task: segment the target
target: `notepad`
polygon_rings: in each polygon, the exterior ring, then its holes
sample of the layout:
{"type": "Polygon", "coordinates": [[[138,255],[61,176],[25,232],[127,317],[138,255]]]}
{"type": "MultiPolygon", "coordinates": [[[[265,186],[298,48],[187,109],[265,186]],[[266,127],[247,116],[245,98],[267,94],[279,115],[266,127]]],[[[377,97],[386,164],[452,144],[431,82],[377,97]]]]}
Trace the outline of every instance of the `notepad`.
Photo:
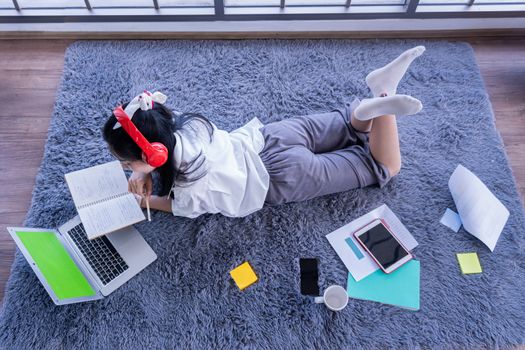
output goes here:
{"type": "Polygon", "coordinates": [[[231,271],[230,272],[231,277],[232,277],[240,290],[243,290],[254,283],[259,279],[248,262],[244,262],[244,263],[240,265],[231,271]]]}
{"type": "Polygon", "coordinates": [[[477,253],[473,252],[468,253],[456,253],[462,274],[472,274],[481,273],[482,269],[479,261],[477,253]]]}
{"type": "Polygon", "coordinates": [[[388,275],[381,270],[377,270],[372,274],[358,282],[357,283],[350,273],[348,276],[347,293],[352,298],[367,300],[383,303],[400,307],[415,311],[420,310],[420,262],[416,260],[410,260],[410,261],[388,275]]]}

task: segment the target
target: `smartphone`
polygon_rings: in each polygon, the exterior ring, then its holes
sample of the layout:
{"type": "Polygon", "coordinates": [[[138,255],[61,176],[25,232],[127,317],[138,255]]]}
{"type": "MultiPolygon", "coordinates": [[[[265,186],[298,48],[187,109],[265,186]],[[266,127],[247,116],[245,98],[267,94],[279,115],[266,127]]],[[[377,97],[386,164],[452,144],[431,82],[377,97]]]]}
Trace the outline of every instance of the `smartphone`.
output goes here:
{"type": "Polygon", "coordinates": [[[300,284],[301,294],[315,296],[319,296],[318,275],[318,260],[314,258],[300,258],[300,284]]]}
{"type": "Polygon", "coordinates": [[[402,244],[388,228],[388,226],[380,219],[376,219],[366,225],[353,234],[356,239],[385,273],[390,273],[409,261],[414,257],[411,254],[402,244]]]}

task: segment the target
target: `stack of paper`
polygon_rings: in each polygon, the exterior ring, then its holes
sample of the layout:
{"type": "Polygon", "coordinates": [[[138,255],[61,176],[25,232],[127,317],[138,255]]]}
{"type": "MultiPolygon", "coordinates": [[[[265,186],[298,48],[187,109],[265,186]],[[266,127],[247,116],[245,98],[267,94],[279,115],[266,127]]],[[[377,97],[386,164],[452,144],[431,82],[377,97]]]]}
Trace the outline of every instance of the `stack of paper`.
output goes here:
{"type": "Polygon", "coordinates": [[[379,270],[362,280],[358,282],[349,274],[348,278],[347,291],[348,295],[353,298],[368,300],[396,306],[416,311],[420,309],[420,262],[416,260],[412,260],[391,273],[387,274],[379,270]]]}
{"type": "Polygon", "coordinates": [[[326,236],[332,246],[356,281],[359,281],[378,270],[379,267],[364,249],[360,245],[353,235],[353,233],[375,219],[382,218],[400,241],[410,251],[419,244],[388,206],[384,204],[383,205],[351,222],[326,236]]]}
{"type": "Polygon", "coordinates": [[[375,301],[415,310],[419,310],[419,282],[420,268],[419,261],[412,260],[390,274],[385,274],[356,240],[353,234],[358,230],[375,219],[382,218],[396,236],[409,251],[419,244],[393,212],[385,204],[358,218],[326,236],[330,243],[349,271],[347,291],[349,296],[355,298],[375,301]]]}

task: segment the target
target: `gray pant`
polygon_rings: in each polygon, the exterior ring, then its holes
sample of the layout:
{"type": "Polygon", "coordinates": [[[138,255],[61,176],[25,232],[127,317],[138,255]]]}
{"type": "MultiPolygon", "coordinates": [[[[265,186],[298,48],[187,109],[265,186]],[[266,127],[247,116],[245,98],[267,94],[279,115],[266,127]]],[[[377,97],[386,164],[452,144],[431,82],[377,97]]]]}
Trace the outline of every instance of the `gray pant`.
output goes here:
{"type": "Polygon", "coordinates": [[[351,126],[350,121],[351,112],[359,101],[340,109],[327,113],[296,117],[265,125],[261,130],[265,140],[265,145],[260,155],[270,177],[269,189],[266,199],[267,204],[278,204],[303,201],[316,197],[377,184],[382,187],[389,181],[390,176],[387,168],[373,159],[368,142],[368,134],[357,131],[351,126]]]}

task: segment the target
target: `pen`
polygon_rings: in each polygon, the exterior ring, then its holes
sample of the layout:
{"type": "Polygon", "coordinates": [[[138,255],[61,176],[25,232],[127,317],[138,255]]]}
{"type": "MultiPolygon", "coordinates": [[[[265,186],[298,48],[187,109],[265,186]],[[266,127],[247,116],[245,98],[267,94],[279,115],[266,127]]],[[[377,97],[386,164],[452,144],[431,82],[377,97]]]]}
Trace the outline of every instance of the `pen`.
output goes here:
{"type": "Polygon", "coordinates": [[[150,197],[146,196],[146,203],[147,213],[148,221],[152,222],[151,221],[151,216],[149,202],[149,198],[150,197]]]}

